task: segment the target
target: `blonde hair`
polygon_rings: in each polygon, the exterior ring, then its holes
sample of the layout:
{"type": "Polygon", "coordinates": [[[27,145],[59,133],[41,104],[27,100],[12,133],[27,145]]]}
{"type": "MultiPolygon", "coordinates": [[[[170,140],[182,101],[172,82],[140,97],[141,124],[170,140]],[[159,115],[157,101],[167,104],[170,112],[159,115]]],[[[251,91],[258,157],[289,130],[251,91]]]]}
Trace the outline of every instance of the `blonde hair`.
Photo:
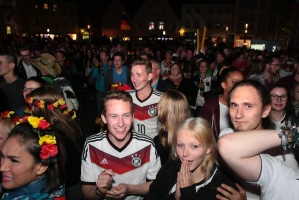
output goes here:
{"type": "Polygon", "coordinates": [[[158,135],[159,135],[159,139],[164,148],[170,150],[172,145],[172,141],[173,135],[177,128],[177,126],[187,118],[190,117],[190,107],[187,99],[185,95],[181,92],[177,90],[171,90],[171,89],[165,92],[164,92],[158,104],[158,122],[160,125],[158,135]],[[167,131],[167,136],[165,133],[166,129],[167,131]]]}
{"type": "Polygon", "coordinates": [[[8,136],[10,132],[15,126],[15,125],[12,119],[0,116],[0,129],[4,131],[8,136]]]}
{"type": "Polygon", "coordinates": [[[206,120],[202,118],[198,117],[199,118],[189,118],[179,125],[173,137],[172,156],[173,160],[177,160],[178,158],[176,151],[177,141],[178,134],[183,130],[187,131],[189,134],[193,136],[201,143],[207,148],[208,148],[212,151],[210,153],[206,155],[202,163],[201,164],[201,172],[206,175],[205,176],[206,181],[210,176],[211,171],[215,163],[216,164],[218,165],[217,158],[217,146],[210,123],[206,120]]]}

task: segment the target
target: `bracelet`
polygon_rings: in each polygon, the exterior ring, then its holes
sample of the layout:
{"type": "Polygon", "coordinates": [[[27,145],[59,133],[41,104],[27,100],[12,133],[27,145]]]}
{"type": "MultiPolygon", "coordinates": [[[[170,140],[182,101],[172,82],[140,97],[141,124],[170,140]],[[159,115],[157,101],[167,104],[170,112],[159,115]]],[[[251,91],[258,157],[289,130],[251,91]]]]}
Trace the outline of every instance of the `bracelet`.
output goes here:
{"type": "Polygon", "coordinates": [[[297,129],[294,125],[293,127],[283,127],[276,129],[278,133],[278,135],[281,139],[281,144],[284,150],[290,149],[293,145],[293,148],[295,148],[295,145],[299,145],[299,134],[297,129]]]}

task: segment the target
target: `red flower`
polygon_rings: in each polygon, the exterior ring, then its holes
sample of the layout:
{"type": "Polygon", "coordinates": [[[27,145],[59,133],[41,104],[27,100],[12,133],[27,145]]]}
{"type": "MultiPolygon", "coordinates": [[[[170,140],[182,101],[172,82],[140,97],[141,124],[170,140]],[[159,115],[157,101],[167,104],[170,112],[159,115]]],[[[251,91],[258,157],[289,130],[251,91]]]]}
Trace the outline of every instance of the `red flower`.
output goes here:
{"type": "Polygon", "coordinates": [[[67,107],[67,105],[65,104],[62,105],[58,108],[61,110],[67,107]]]}
{"type": "Polygon", "coordinates": [[[7,115],[8,115],[10,111],[5,111],[1,113],[2,118],[3,117],[7,117],[7,115]]]}
{"type": "Polygon", "coordinates": [[[42,129],[43,130],[44,130],[50,126],[50,125],[47,121],[43,119],[44,120],[40,120],[38,126],[38,128],[42,129]]]}
{"type": "Polygon", "coordinates": [[[28,116],[26,116],[21,119],[21,123],[25,123],[27,120],[28,116]]]}
{"type": "Polygon", "coordinates": [[[56,156],[58,152],[58,150],[57,146],[52,144],[48,144],[44,143],[42,146],[42,148],[40,154],[40,158],[43,160],[47,159],[51,156],[52,157],[56,156]]]}
{"type": "Polygon", "coordinates": [[[18,122],[19,122],[20,118],[19,116],[16,116],[13,120],[15,124],[18,122]]]}
{"type": "Polygon", "coordinates": [[[54,105],[52,104],[48,105],[47,104],[47,108],[50,110],[53,110],[54,109],[54,105]]]}

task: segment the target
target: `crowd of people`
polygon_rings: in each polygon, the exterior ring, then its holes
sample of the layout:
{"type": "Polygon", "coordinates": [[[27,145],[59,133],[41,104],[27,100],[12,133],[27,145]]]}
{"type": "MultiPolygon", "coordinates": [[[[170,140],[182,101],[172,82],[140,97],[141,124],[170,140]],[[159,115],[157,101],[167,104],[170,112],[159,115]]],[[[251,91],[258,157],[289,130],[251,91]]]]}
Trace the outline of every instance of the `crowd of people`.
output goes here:
{"type": "Polygon", "coordinates": [[[7,42],[0,41],[0,112],[1,194],[3,199],[149,199],[179,199],[183,200],[200,199],[233,199],[237,200],[252,199],[298,199],[299,153],[299,77],[299,53],[286,51],[273,52],[254,50],[243,47],[230,48],[221,42],[216,48],[207,42],[204,49],[195,49],[194,44],[166,41],[153,41],[133,43],[116,40],[112,42],[79,42],[67,40],[51,41],[47,40],[20,45],[13,41],[7,42]],[[96,116],[95,123],[101,125],[101,132],[86,136],[76,113],[82,109],[77,98],[77,87],[85,87],[88,92],[88,98],[96,101],[96,116]]]}

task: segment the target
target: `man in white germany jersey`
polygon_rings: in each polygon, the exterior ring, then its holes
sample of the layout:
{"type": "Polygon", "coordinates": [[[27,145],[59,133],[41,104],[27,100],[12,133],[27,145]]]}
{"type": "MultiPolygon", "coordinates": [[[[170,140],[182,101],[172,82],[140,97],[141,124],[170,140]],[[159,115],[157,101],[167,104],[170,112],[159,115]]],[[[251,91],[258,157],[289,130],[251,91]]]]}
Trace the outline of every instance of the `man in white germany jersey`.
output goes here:
{"type": "Polygon", "coordinates": [[[153,138],[158,134],[157,113],[157,106],[163,93],[157,90],[152,88],[150,82],[153,77],[152,70],[152,66],[151,62],[147,59],[138,57],[131,63],[131,80],[135,90],[131,91],[130,93],[133,99],[134,107],[134,120],[133,125],[136,132],[147,135],[153,138]]]}
{"type": "Polygon", "coordinates": [[[138,200],[148,193],[150,184],[155,178],[161,166],[159,157],[157,153],[151,138],[145,135],[137,133],[131,130],[133,119],[133,110],[134,108],[131,96],[127,92],[118,90],[111,90],[104,96],[104,108],[101,116],[104,123],[107,123],[107,131],[93,135],[87,138],[84,147],[82,157],[81,171],[82,191],[84,199],[115,199],[138,200]]]}

